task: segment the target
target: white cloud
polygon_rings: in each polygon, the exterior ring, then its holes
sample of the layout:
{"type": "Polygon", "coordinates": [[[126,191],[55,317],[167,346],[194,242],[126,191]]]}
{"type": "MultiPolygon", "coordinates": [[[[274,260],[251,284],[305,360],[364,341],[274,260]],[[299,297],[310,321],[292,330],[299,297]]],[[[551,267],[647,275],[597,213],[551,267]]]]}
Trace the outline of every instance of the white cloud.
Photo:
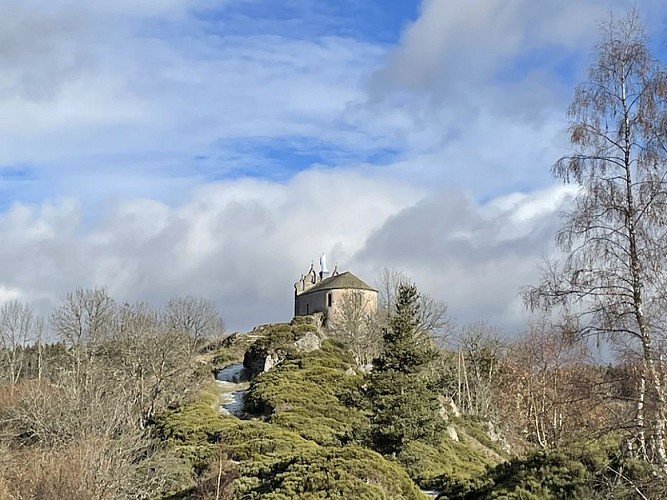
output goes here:
{"type": "Polygon", "coordinates": [[[381,229],[370,235],[364,248],[355,256],[354,263],[369,274],[377,274],[383,266],[407,272],[424,291],[447,303],[454,317],[464,321],[481,320],[510,329],[519,328],[524,318],[519,292],[522,286],[536,283],[543,260],[554,251],[553,237],[559,224],[558,213],[575,192],[569,187],[556,187],[524,195],[519,193],[504,196],[481,205],[458,192],[446,192],[428,196],[415,205],[404,210],[388,220],[381,229]]]}
{"type": "Polygon", "coordinates": [[[33,301],[45,312],[66,292],[77,287],[107,286],[112,294],[120,300],[145,300],[159,302],[178,294],[198,294],[217,301],[230,327],[250,327],[259,322],[290,319],[292,286],[313,258],[326,251],[343,265],[364,245],[367,235],[381,226],[390,215],[415,202],[420,193],[411,188],[350,172],[310,171],[298,175],[285,184],[248,179],[204,186],[196,190],[186,202],[173,208],[155,200],[141,199],[121,202],[91,225],[86,222],[80,206],[70,199],[33,206],[16,205],[0,216],[0,229],[5,243],[0,250],[3,269],[0,279],[1,290],[20,290],[23,299],[33,301]]]}
{"type": "Polygon", "coordinates": [[[122,301],[144,300],[159,303],[176,294],[196,294],[215,300],[231,328],[249,328],[259,323],[286,320],[291,316],[293,284],[313,260],[326,250],[332,265],[337,262],[372,283],[383,266],[394,267],[414,277],[421,289],[448,303],[452,314],[462,320],[482,319],[514,329],[521,321],[517,287],[536,281],[540,260],[550,251],[557,211],[571,191],[561,188],[494,200],[480,206],[456,191],[429,195],[391,181],[347,171],[313,171],[301,173],[285,184],[248,179],[205,186],[193,192],[187,202],[173,208],[154,200],[140,199],[118,203],[103,219],[91,225],[85,223],[79,204],[69,200],[35,206],[16,205],[0,218],[0,229],[6,242],[0,250],[3,267],[0,283],[0,299],[5,295],[35,302],[45,313],[64,293],[77,287],[107,286],[113,296],[122,301]]]}

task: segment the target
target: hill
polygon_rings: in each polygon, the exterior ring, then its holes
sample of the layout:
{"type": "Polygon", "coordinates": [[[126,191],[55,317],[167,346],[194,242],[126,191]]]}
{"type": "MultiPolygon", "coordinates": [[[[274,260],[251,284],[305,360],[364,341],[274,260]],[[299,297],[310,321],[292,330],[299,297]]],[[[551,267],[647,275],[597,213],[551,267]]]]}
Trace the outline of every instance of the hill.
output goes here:
{"type": "Polygon", "coordinates": [[[193,465],[200,470],[210,469],[215,461],[222,463],[236,498],[360,498],[415,499],[426,498],[420,489],[441,488],[444,484],[469,479],[504,460],[503,451],[486,436],[482,422],[453,416],[443,407],[441,417],[446,429],[435,442],[412,441],[397,456],[383,456],[370,448],[370,409],[363,393],[369,376],[358,368],[344,348],[333,340],[324,338],[312,319],[298,319],[290,324],[278,324],[261,327],[246,335],[237,335],[221,348],[207,355],[216,373],[245,361],[251,380],[237,384],[227,382],[218,387],[217,400],[210,395],[195,403],[158,416],[155,424],[160,435],[192,460],[193,465]],[[245,389],[244,405],[237,415],[221,413],[218,406],[228,393],[245,389]],[[258,360],[274,359],[268,372],[254,373],[258,360]],[[312,345],[312,338],[317,338],[318,348],[312,345]]]}

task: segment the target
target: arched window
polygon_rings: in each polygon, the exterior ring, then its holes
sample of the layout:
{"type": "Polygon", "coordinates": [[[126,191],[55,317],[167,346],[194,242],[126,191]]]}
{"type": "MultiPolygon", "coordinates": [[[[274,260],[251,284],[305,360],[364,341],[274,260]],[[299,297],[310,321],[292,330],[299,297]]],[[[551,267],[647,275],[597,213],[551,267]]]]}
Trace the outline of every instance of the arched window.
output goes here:
{"type": "Polygon", "coordinates": [[[327,303],[328,307],[332,307],[333,301],[332,293],[329,293],[327,299],[327,303]]]}

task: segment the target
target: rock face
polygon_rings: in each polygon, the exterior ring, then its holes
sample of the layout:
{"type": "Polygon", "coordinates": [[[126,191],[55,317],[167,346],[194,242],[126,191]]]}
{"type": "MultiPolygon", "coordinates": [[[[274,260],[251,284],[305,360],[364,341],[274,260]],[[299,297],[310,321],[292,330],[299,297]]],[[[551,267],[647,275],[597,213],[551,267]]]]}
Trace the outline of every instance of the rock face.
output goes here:
{"type": "Polygon", "coordinates": [[[459,440],[458,434],[454,426],[451,425],[446,428],[446,432],[450,439],[454,441],[458,442],[459,440]]]}
{"type": "Polygon", "coordinates": [[[486,433],[489,438],[492,442],[497,443],[504,452],[509,453],[511,452],[511,448],[509,444],[506,440],[496,429],[492,422],[488,421],[486,424],[486,433]]]}
{"type": "Polygon", "coordinates": [[[294,344],[298,352],[311,352],[315,350],[320,349],[321,345],[321,340],[319,336],[313,332],[308,332],[301,338],[295,341],[294,344]]]}
{"type": "Polygon", "coordinates": [[[281,362],[284,358],[284,357],[275,352],[263,352],[251,348],[245,353],[243,363],[246,375],[249,380],[261,373],[268,371],[281,362]]]}
{"type": "Polygon", "coordinates": [[[292,352],[310,352],[321,348],[321,337],[315,332],[308,331],[297,336],[298,338],[273,344],[270,342],[257,342],[250,347],[245,353],[243,363],[245,378],[249,380],[262,373],[270,370],[280,363],[292,352]]]}

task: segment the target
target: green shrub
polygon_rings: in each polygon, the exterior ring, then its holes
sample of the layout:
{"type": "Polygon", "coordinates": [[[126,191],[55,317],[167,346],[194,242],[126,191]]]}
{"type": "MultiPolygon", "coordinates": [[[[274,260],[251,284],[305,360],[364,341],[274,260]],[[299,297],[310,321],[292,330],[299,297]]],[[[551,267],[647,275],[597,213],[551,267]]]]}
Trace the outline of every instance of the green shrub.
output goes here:
{"type": "Polygon", "coordinates": [[[306,315],[308,316],[296,316],[291,320],[290,324],[294,326],[303,325],[315,325],[316,321],[315,317],[311,315],[306,315]]]}
{"type": "Polygon", "coordinates": [[[494,442],[489,436],[487,432],[487,420],[481,417],[475,416],[464,416],[457,418],[453,418],[452,421],[458,428],[462,428],[466,434],[473,438],[485,447],[491,450],[502,457],[507,458],[507,453],[499,446],[498,442],[494,442]]]}
{"type": "Polygon", "coordinates": [[[402,469],[374,452],[355,446],[337,448],[321,446],[279,426],[255,420],[243,421],[233,418],[223,418],[222,422],[223,446],[231,458],[238,462],[238,478],[235,482],[237,497],[250,500],[255,499],[346,498],[353,499],[417,499],[422,498],[417,489],[402,469]]]}
{"type": "Polygon", "coordinates": [[[311,332],[315,333],[319,331],[316,325],[310,324],[301,324],[294,327],[294,331],[299,334],[303,334],[311,332]]]}
{"type": "Polygon", "coordinates": [[[584,466],[580,463],[559,452],[537,452],[527,457],[498,465],[485,476],[469,483],[460,482],[441,495],[438,499],[459,500],[486,499],[497,498],[525,500],[574,499],[591,499],[596,497],[588,484],[590,478],[584,466]]]}
{"type": "Polygon", "coordinates": [[[210,393],[204,393],[198,401],[183,406],[177,409],[162,412],[155,416],[151,423],[153,432],[156,436],[176,449],[182,458],[188,461],[197,474],[206,467],[214,452],[216,443],[220,443],[225,423],[217,408],[217,401],[216,396],[210,393]]]}
{"type": "Polygon", "coordinates": [[[439,489],[442,485],[461,480],[466,481],[483,473],[487,467],[498,464],[482,449],[477,448],[471,443],[466,441],[464,437],[460,436],[461,442],[454,441],[445,435],[441,435],[437,443],[428,443],[421,441],[411,441],[407,443],[397,458],[412,479],[423,488],[432,488],[439,489]]]}
{"type": "Polygon", "coordinates": [[[320,447],[273,462],[268,468],[260,468],[252,462],[253,469],[249,471],[247,462],[239,466],[244,479],[237,480],[237,496],[244,499],[287,500],[329,498],[368,500],[385,499],[389,500],[400,499],[408,500],[425,498],[398,465],[388,461],[373,451],[354,446],[340,448],[320,447]]]}
{"type": "Polygon", "coordinates": [[[510,461],[502,464],[471,480],[454,479],[443,485],[444,493],[438,498],[452,500],[491,499],[495,498],[536,500],[540,499],[576,499],[633,498],[637,495],[633,487],[638,486],[652,498],[664,497],[664,492],[659,485],[656,496],[650,493],[656,485],[651,467],[647,463],[622,457],[620,450],[620,435],[606,437],[593,442],[579,443],[564,449],[534,452],[524,457],[517,457],[510,461]],[[623,481],[614,471],[622,471],[623,481]]]}
{"type": "Polygon", "coordinates": [[[262,337],[256,340],[251,349],[265,352],[269,350],[284,349],[291,351],[293,350],[293,343],[300,337],[293,326],[289,324],[278,324],[267,327],[264,331],[262,337]]]}

